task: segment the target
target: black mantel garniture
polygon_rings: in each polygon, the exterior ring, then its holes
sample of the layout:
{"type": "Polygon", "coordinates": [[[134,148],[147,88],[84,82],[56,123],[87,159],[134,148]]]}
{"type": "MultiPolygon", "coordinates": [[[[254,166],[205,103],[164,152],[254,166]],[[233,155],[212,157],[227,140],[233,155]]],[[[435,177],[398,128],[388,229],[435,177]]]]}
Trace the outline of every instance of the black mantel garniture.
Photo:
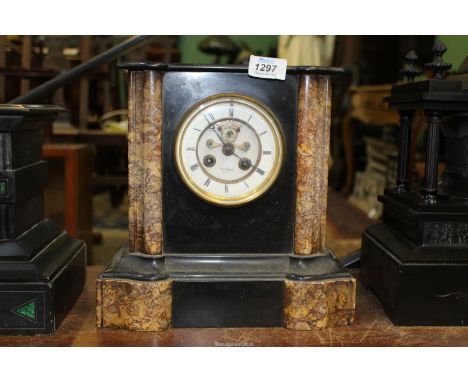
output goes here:
{"type": "Polygon", "coordinates": [[[25,335],[52,334],[84,288],[86,259],[84,242],[70,237],[65,231],[52,221],[44,218],[43,190],[47,183],[47,174],[46,163],[42,159],[43,128],[49,126],[62,109],[54,106],[16,105],[0,105],[0,335],[25,335]]]}
{"type": "Polygon", "coordinates": [[[387,189],[379,199],[384,205],[383,221],[366,229],[362,239],[361,277],[364,284],[375,292],[380,299],[388,316],[397,325],[468,325],[468,89],[458,80],[443,79],[444,72],[452,67],[441,59],[447,48],[439,40],[434,46],[435,59],[424,67],[433,72],[433,79],[415,82],[413,78],[420,73],[414,66],[418,56],[412,51],[406,57],[407,64],[402,71],[407,77],[407,83],[393,86],[390,96],[385,99],[393,109],[400,113],[399,159],[397,180],[394,189],[387,189]],[[424,110],[427,126],[427,133],[424,184],[419,192],[411,191],[409,185],[409,153],[412,119],[416,110],[424,110]],[[443,132],[447,141],[445,168],[440,186],[438,181],[439,147],[439,136],[443,132]]]}

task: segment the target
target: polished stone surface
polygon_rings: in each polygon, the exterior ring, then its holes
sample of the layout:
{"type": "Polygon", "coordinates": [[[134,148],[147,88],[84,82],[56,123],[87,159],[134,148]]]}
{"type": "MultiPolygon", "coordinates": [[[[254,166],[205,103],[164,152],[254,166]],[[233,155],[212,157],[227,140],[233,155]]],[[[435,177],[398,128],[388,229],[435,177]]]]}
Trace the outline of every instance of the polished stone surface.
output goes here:
{"type": "Polygon", "coordinates": [[[335,279],[316,281],[305,281],[285,280],[285,303],[284,310],[285,328],[296,330],[312,330],[323,329],[337,326],[352,325],[354,318],[355,310],[356,280],[352,278],[346,278],[342,279],[335,279]]]}
{"type": "Polygon", "coordinates": [[[161,167],[162,93],[161,74],[156,71],[131,72],[129,91],[129,111],[128,154],[129,162],[128,166],[129,172],[129,235],[130,247],[132,251],[156,255],[161,253],[162,245],[162,182],[161,167]]]}
{"type": "Polygon", "coordinates": [[[327,204],[328,164],[330,132],[331,100],[331,79],[326,76],[314,76],[306,75],[300,77],[299,90],[298,117],[297,146],[296,208],[294,247],[295,255],[312,255],[325,250],[326,212],[327,204]]]}
{"type": "Polygon", "coordinates": [[[97,283],[97,300],[96,305],[97,309],[96,320],[97,327],[110,328],[120,328],[139,331],[155,331],[167,329],[171,326],[172,318],[172,289],[170,280],[165,280],[152,282],[118,279],[99,279],[97,283]]]}

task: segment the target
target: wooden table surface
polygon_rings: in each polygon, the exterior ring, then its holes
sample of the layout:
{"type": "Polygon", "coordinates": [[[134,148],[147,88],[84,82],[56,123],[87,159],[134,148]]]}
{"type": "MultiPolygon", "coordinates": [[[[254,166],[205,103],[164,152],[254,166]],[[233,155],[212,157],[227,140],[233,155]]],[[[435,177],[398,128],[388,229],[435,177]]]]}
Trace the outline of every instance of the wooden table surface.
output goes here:
{"type": "Polygon", "coordinates": [[[353,326],[311,331],[295,331],[279,328],[176,329],[160,332],[135,332],[105,329],[97,330],[95,324],[95,280],[102,267],[89,267],[85,290],[54,336],[22,337],[0,336],[0,346],[468,346],[468,327],[397,327],[392,325],[375,296],[358,284],[356,320],[353,326]]]}

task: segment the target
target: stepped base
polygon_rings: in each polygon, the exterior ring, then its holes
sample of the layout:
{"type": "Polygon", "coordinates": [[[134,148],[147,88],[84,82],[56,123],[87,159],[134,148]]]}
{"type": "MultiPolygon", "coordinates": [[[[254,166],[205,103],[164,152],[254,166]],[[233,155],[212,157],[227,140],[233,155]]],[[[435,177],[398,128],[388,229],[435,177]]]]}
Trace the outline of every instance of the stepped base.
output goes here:
{"type": "Polygon", "coordinates": [[[62,321],[80,294],[84,286],[86,270],[86,250],[83,242],[72,238],[51,221],[44,220],[18,239],[16,243],[11,241],[5,242],[0,242],[0,295],[0,335],[29,335],[52,334],[62,321]],[[52,235],[52,239],[42,240],[52,235]],[[7,255],[11,250],[11,257],[7,255]]]}
{"type": "Polygon", "coordinates": [[[154,331],[177,327],[285,327],[301,330],[351,324],[354,317],[355,295],[355,280],[330,252],[309,258],[300,258],[280,254],[276,255],[251,254],[239,255],[169,255],[156,257],[128,252],[128,248],[122,248],[97,280],[97,326],[103,328],[116,328],[154,331]]]}
{"type": "Polygon", "coordinates": [[[361,279],[364,285],[374,291],[381,301],[386,313],[393,322],[398,325],[468,325],[468,252],[466,246],[438,247],[415,245],[407,239],[397,233],[385,224],[381,223],[369,227],[362,236],[361,279]]]}

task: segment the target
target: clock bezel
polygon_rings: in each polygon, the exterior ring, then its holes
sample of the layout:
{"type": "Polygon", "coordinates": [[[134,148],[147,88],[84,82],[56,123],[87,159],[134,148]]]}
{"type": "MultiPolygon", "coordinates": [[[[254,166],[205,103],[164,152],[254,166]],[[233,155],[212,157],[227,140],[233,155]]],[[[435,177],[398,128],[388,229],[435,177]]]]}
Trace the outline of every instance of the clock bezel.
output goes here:
{"type": "Polygon", "coordinates": [[[215,205],[225,207],[236,207],[245,205],[256,200],[266,193],[273,185],[277,179],[282,169],[285,155],[285,136],[283,128],[280,122],[270,108],[261,102],[251,97],[238,93],[219,93],[207,97],[196,103],[184,114],[177,128],[177,133],[174,145],[174,154],[177,171],[184,185],[195,195],[202,200],[215,205]],[[183,164],[182,155],[181,144],[188,127],[195,116],[203,109],[217,103],[221,99],[240,99],[264,116],[274,134],[274,138],[277,155],[276,154],[272,169],[265,180],[259,186],[244,194],[234,197],[227,197],[214,194],[201,189],[199,185],[193,181],[183,164]]]}

